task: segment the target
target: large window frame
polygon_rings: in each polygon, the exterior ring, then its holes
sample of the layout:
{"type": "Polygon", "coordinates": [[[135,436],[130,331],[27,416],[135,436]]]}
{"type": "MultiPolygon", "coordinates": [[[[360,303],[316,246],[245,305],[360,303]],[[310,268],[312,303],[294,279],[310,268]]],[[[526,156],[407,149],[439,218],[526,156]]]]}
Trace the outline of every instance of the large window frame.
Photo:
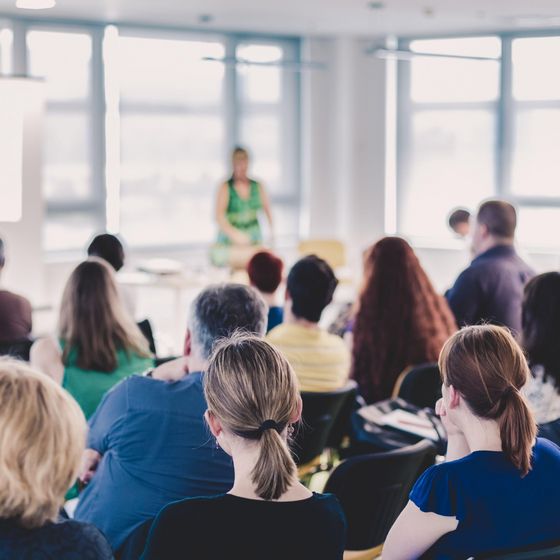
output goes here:
{"type": "MultiPolygon", "coordinates": [[[[116,221],[110,217],[115,211],[115,190],[107,169],[107,161],[111,159],[107,150],[111,143],[106,134],[106,120],[107,104],[105,84],[105,68],[103,54],[104,34],[109,26],[114,25],[124,35],[163,37],[175,36],[183,39],[218,38],[225,44],[225,60],[234,58],[238,45],[249,43],[279,44],[289,55],[290,61],[296,64],[301,61],[301,38],[293,36],[227,32],[179,27],[142,25],[123,22],[108,23],[5,16],[2,20],[9,24],[13,32],[12,63],[13,74],[28,75],[29,71],[26,41],[27,33],[33,30],[43,30],[59,32],[78,32],[90,35],[92,42],[92,53],[90,83],[90,103],[89,107],[92,197],[86,201],[46,201],[45,210],[49,219],[81,212],[93,218],[100,230],[111,229],[117,234],[119,229],[110,227],[116,221]]],[[[298,72],[286,70],[284,74],[282,95],[285,112],[290,115],[289,132],[281,140],[281,148],[290,165],[290,175],[295,187],[289,194],[271,194],[272,204],[289,205],[300,215],[302,211],[301,174],[299,121],[300,111],[300,76],[298,72]]],[[[229,148],[240,144],[240,103],[235,64],[225,63],[224,90],[225,152],[222,156],[229,169],[229,148]]],[[[136,252],[147,252],[199,248],[201,243],[188,241],[180,243],[171,243],[164,246],[132,246],[136,252]]],[[[74,253],[76,249],[70,249],[51,253],[74,253]]]]}
{"type": "MultiPolygon", "coordinates": [[[[513,71],[512,44],[515,39],[530,38],[560,37],[558,30],[540,30],[505,32],[496,32],[488,31],[477,33],[445,34],[400,37],[398,41],[398,49],[407,51],[413,41],[418,40],[472,38],[493,36],[501,40],[499,95],[497,101],[488,102],[450,103],[430,103],[414,104],[411,95],[411,68],[408,60],[398,60],[397,67],[397,177],[396,185],[397,207],[397,232],[403,232],[403,214],[404,178],[407,171],[406,166],[409,159],[411,136],[411,117],[413,110],[431,109],[442,110],[464,107],[468,105],[469,109],[490,109],[494,111],[496,119],[495,168],[494,196],[506,198],[521,208],[560,208],[560,192],[558,197],[544,196],[531,196],[516,194],[510,189],[513,154],[515,105],[527,108],[560,108],[560,100],[548,101],[522,101],[513,99],[512,82],[513,71]]],[[[438,240],[413,236],[419,243],[438,246],[438,240]]]]}

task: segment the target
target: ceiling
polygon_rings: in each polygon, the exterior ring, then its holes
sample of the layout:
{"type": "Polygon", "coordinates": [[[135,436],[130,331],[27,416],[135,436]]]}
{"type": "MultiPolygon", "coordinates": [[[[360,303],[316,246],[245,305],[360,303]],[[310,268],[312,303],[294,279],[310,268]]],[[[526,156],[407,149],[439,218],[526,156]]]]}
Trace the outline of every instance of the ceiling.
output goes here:
{"type": "Polygon", "coordinates": [[[141,23],[238,31],[249,31],[299,35],[306,34],[322,35],[343,34],[374,36],[389,34],[422,34],[467,31],[523,29],[530,28],[560,28],[560,0],[437,0],[383,0],[379,2],[368,0],[71,0],[58,0],[55,8],[42,11],[17,10],[14,6],[16,0],[0,0],[0,14],[8,15],[15,14],[25,17],[141,23]],[[211,22],[200,23],[201,16],[210,16],[211,22]],[[372,9],[370,4],[379,6],[372,9]]]}

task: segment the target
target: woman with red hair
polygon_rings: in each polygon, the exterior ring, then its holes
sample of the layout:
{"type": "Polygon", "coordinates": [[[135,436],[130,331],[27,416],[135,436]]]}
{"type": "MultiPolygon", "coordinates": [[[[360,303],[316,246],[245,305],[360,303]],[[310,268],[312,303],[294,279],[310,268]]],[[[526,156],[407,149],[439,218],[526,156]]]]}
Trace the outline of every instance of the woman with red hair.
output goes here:
{"type": "Polygon", "coordinates": [[[367,251],[364,261],[364,278],[353,329],[353,355],[352,376],[357,382],[362,395],[369,404],[390,397],[399,374],[407,367],[428,362],[436,362],[445,341],[457,330],[454,318],[444,298],[438,295],[410,245],[404,239],[397,237],[387,237],[380,240],[367,251]]]}

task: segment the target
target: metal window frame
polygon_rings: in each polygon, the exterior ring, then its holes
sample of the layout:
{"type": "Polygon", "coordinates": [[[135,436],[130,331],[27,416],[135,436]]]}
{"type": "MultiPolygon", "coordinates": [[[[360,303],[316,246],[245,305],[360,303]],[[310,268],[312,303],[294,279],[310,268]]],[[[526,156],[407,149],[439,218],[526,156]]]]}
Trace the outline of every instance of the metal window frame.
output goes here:
{"type": "MultiPolygon", "coordinates": [[[[105,170],[106,159],[105,96],[103,49],[104,30],[111,25],[116,26],[123,35],[142,36],[158,38],[165,37],[191,40],[216,38],[224,43],[226,57],[234,56],[238,43],[278,43],[289,53],[295,62],[301,62],[301,40],[300,36],[256,33],[242,33],[216,29],[203,29],[188,27],[141,24],[123,21],[94,21],[74,19],[38,18],[0,13],[0,19],[9,23],[13,31],[12,62],[13,74],[27,76],[29,69],[26,40],[27,32],[32,29],[65,32],[80,32],[89,34],[92,39],[92,55],[90,71],[90,97],[87,103],[63,102],[48,103],[61,111],[87,108],[90,124],[90,152],[92,191],[91,199],[83,201],[56,201],[46,202],[47,216],[65,215],[78,212],[94,216],[101,230],[107,226],[107,213],[106,204],[107,192],[105,170]]],[[[280,141],[281,151],[280,157],[284,167],[289,167],[287,173],[296,188],[288,195],[271,195],[272,203],[293,205],[294,211],[300,215],[302,210],[301,152],[299,126],[301,109],[299,72],[286,71],[284,75],[282,96],[280,104],[285,133],[280,141]]],[[[223,113],[226,133],[222,157],[229,161],[229,148],[239,143],[240,137],[241,104],[236,67],[228,64],[225,71],[223,113]]],[[[155,247],[134,246],[136,252],[198,248],[200,243],[188,242],[155,247]]],[[[161,111],[174,112],[173,107],[139,105],[124,110],[161,111]]],[[[263,106],[254,110],[265,110],[271,108],[263,106]]],[[[59,255],[61,251],[48,251],[59,255]]],[[[71,248],[68,253],[76,252],[71,248]]]]}
{"type": "Polygon", "coordinates": [[[499,71],[500,75],[498,99],[494,102],[452,103],[414,103],[411,98],[411,88],[410,63],[406,61],[398,61],[397,69],[398,75],[397,102],[397,184],[396,188],[397,204],[397,231],[403,232],[402,226],[404,186],[406,182],[406,174],[411,172],[410,160],[412,136],[411,131],[412,114],[425,109],[442,110],[457,108],[480,109],[494,109],[496,118],[495,177],[495,195],[511,200],[520,207],[560,207],[560,197],[526,196],[513,193],[510,189],[514,138],[513,129],[516,109],[522,107],[534,108],[560,107],[560,100],[544,101],[518,101],[513,99],[512,86],[513,63],[512,58],[512,42],[517,38],[560,37],[560,31],[556,29],[541,29],[504,32],[483,32],[405,36],[399,38],[398,49],[407,49],[411,41],[417,40],[470,38],[481,37],[496,37],[501,40],[502,52],[499,71]]]}

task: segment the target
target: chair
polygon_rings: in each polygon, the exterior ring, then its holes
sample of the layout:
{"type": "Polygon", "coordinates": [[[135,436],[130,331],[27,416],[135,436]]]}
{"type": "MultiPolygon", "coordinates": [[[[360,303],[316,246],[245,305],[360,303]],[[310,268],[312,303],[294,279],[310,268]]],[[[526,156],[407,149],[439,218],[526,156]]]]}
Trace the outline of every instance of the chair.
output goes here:
{"type": "Polygon", "coordinates": [[[400,398],[420,408],[435,408],[435,404],[441,396],[441,378],[438,365],[435,363],[427,363],[406,369],[398,378],[393,391],[393,398],[400,398]]]}
{"type": "Polygon", "coordinates": [[[333,239],[312,239],[301,241],[298,246],[298,251],[301,257],[314,254],[323,259],[334,269],[344,267],[347,263],[346,250],[345,246],[341,241],[333,239]]]}
{"type": "Polygon", "coordinates": [[[346,399],[343,403],[328,436],[326,447],[335,450],[340,448],[345,437],[350,434],[351,428],[351,418],[353,411],[360,407],[356,400],[358,393],[358,384],[353,380],[349,380],[346,385],[348,391],[346,399]]]}
{"type": "MultiPolygon", "coordinates": [[[[296,463],[301,466],[305,466],[312,461],[316,462],[327,446],[331,432],[343,408],[352,395],[356,394],[356,383],[349,380],[343,388],[330,392],[302,392],[303,408],[302,421],[296,432],[293,447],[296,463]]],[[[342,429],[337,426],[338,431],[342,429]]]]}
{"type": "Polygon", "coordinates": [[[137,323],[137,325],[147,341],[151,352],[155,356],[157,355],[154,336],[152,327],[150,322],[147,318],[137,323]]]}
{"type": "Polygon", "coordinates": [[[526,548],[525,550],[511,551],[508,553],[504,553],[493,555],[476,555],[474,560],[527,560],[556,559],[560,558],[560,543],[556,542],[555,544],[544,547],[541,545],[540,547],[526,548]]]}
{"type": "Polygon", "coordinates": [[[407,502],[409,492],[417,478],[426,468],[434,463],[436,455],[436,447],[426,439],[414,445],[391,451],[353,457],[342,462],[333,470],[327,481],[324,492],[336,495],[345,513],[348,525],[345,557],[369,558],[378,553],[378,548],[384,542],[389,530],[407,502]],[[357,551],[364,553],[360,556],[357,551]]]}
{"type": "Polygon", "coordinates": [[[560,419],[559,419],[546,423],[538,425],[538,436],[545,438],[560,446],[560,419]]]}
{"type": "Polygon", "coordinates": [[[23,340],[7,342],[0,342],[0,355],[5,356],[9,356],[20,359],[25,361],[29,361],[30,355],[30,351],[34,341],[30,339],[23,339],[23,340]]]}

